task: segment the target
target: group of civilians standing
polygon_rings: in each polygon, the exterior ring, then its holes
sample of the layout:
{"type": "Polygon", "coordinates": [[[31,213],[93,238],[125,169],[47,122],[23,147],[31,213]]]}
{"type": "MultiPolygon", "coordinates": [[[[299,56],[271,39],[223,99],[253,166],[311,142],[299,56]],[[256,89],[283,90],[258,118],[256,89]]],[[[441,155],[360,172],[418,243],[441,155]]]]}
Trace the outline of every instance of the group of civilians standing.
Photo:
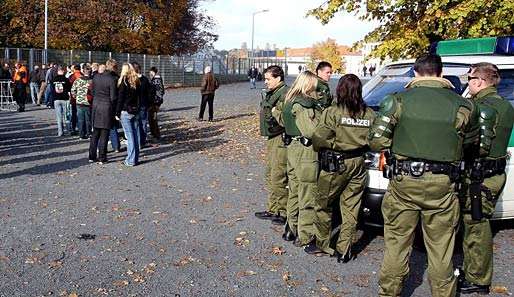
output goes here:
{"type": "Polygon", "coordinates": [[[89,162],[97,162],[101,164],[107,161],[107,143],[110,136],[114,151],[119,151],[119,138],[117,134],[117,122],[120,122],[127,140],[127,156],[123,164],[127,166],[136,166],[139,161],[139,152],[146,144],[148,136],[148,124],[150,127],[150,131],[154,139],[160,140],[160,133],[157,120],[157,113],[163,101],[164,93],[163,82],[156,68],[152,67],[149,72],[150,80],[142,74],[140,65],[136,63],[123,63],[119,77],[116,71],[118,66],[114,60],[108,60],[105,65],[99,65],[97,73],[93,76],[91,89],[92,103],[91,113],[92,125],[92,134],[90,139],[89,162]]]}
{"type": "Polygon", "coordinates": [[[117,62],[111,59],[104,64],[92,63],[86,63],[68,66],[54,64],[35,66],[32,72],[28,73],[26,66],[19,62],[15,64],[15,69],[11,70],[6,62],[0,70],[0,80],[14,81],[13,97],[18,105],[18,111],[23,113],[28,94],[26,90],[29,84],[32,103],[39,105],[43,102],[50,109],[55,109],[59,138],[66,131],[71,135],[79,135],[80,139],[90,139],[89,162],[107,163],[107,146],[110,138],[112,149],[116,152],[120,152],[120,137],[117,131],[121,124],[127,143],[127,157],[123,163],[128,166],[134,166],[138,164],[139,150],[143,148],[150,139],[150,134],[157,142],[160,138],[157,114],[164,98],[164,85],[156,67],[152,67],[149,72],[150,79],[142,74],[140,65],[136,63],[124,63],[119,76],[117,72],[117,62]]]}

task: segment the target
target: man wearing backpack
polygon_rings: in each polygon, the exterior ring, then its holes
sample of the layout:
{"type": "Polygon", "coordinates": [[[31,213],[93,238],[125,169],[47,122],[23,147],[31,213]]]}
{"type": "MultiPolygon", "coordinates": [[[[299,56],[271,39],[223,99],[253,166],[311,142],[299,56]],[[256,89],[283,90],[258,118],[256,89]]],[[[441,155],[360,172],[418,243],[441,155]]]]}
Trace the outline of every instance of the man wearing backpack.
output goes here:
{"type": "Polygon", "coordinates": [[[57,75],[53,79],[50,86],[52,95],[54,100],[54,105],[56,116],[58,128],[58,135],[59,137],[63,135],[64,124],[66,123],[67,129],[70,133],[71,132],[69,120],[67,120],[67,106],[69,102],[71,88],[71,84],[69,80],[65,77],[65,67],[59,66],[57,71],[57,75]]]}

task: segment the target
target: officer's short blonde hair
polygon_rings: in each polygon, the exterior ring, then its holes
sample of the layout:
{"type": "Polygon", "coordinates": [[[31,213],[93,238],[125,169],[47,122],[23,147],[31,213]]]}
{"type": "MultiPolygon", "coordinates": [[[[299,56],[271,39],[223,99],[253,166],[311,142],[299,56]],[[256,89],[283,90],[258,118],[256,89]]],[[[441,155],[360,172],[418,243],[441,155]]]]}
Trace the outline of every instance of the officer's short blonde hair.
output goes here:
{"type": "Polygon", "coordinates": [[[500,82],[501,79],[499,74],[499,70],[497,66],[491,63],[485,62],[480,62],[482,63],[478,63],[471,66],[471,71],[473,75],[477,76],[482,79],[487,83],[493,86],[497,86],[500,82]]]}

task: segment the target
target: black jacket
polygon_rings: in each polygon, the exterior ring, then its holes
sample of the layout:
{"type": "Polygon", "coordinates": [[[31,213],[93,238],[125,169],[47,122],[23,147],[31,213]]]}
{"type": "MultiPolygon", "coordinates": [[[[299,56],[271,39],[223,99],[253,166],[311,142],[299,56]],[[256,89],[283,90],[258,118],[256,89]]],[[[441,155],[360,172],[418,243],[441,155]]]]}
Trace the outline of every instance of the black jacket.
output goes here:
{"type": "Polygon", "coordinates": [[[150,106],[153,102],[152,98],[153,90],[152,91],[153,86],[150,81],[146,76],[143,75],[139,78],[140,82],[140,90],[139,88],[140,94],[140,106],[146,108],[150,106]]]}
{"type": "Polygon", "coordinates": [[[139,82],[138,86],[135,89],[131,87],[128,82],[125,80],[118,85],[118,99],[116,111],[116,115],[119,117],[122,111],[125,111],[133,115],[138,114],[140,107],[140,92],[141,87],[139,82]]]}
{"type": "Polygon", "coordinates": [[[103,73],[99,74],[96,74],[92,82],[92,93],[93,97],[91,118],[93,123],[93,127],[96,128],[111,129],[114,121],[114,113],[116,105],[117,89],[115,80],[110,73],[103,73]]]}
{"type": "Polygon", "coordinates": [[[30,74],[30,82],[33,83],[39,83],[40,81],[40,72],[41,70],[39,69],[37,70],[33,70],[30,74]]]}
{"type": "Polygon", "coordinates": [[[69,94],[71,90],[71,84],[69,80],[63,75],[56,75],[51,82],[51,89],[53,93],[53,96],[54,100],[69,100],[69,94]]]}

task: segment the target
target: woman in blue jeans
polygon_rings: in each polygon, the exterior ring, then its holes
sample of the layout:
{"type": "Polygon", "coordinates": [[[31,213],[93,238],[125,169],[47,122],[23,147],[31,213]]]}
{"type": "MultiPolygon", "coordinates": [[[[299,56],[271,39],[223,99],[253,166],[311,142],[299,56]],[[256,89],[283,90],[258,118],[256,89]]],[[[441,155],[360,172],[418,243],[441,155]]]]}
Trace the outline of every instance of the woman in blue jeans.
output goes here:
{"type": "Polygon", "coordinates": [[[127,141],[127,156],[123,164],[127,166],[134,166],[138,164],[139,152],[139,143],[140,139],[139,134],[138,117],[140,106],[139,94],[140,92],[140,82],[136,72],[130,63],[123,64],[120,77],[118,81],[118,99],[116,111],[116,118],[121,122],[127,141]]]}

